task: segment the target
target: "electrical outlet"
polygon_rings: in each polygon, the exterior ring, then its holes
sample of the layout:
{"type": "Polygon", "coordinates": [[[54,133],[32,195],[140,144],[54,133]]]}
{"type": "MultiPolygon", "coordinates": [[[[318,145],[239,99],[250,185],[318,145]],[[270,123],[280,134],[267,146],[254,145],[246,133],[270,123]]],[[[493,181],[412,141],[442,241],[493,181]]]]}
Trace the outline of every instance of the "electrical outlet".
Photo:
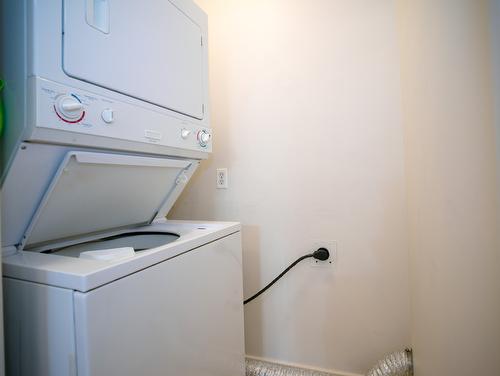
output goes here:
{"type": "Polygon", "coordinates": [[[227,189],[228,187],[228,169],[226,168],[218,168],[216,171],[216,187],[219,189],[227,189]]]}
{"type": "Polygon", "coordinates": [[[324,261],[315,260],[313,257],[310,262],[312,266],[331,266],[337,263],[337,241],[322,241],[314,241],[311,253],[320,248],[326,248],[329,252],[330,255],[328,259],[324,261]]]}

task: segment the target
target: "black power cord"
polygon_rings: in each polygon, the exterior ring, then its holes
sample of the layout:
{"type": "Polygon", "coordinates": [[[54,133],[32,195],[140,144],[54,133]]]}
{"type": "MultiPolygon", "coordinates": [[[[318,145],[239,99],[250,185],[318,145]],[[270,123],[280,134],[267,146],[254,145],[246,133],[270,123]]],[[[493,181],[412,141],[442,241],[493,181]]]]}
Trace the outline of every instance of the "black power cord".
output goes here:
{"type": "Polygon", "coordinates": [[[299,263],[305,259],[310,258],[314,258],[321,261],[325,261],[330,257],[329,251],[325,248],[318,248],[314,253],[304,255],[300,257],[291,264],[267,285],[252,296],[244,301],[243,303],[246,304],[250,302],[259,296],[272,286],[276,282],[295,266],[299,263]]]}

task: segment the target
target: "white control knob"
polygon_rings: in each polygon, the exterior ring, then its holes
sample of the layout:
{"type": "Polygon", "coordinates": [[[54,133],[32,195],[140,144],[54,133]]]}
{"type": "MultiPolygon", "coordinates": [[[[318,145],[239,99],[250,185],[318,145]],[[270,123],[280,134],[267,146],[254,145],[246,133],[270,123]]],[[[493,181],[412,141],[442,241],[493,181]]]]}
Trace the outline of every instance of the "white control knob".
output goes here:
{"type": "Polygon", "coordinates": [[[190,130],[183,128],[181,131],[181,135],[182,139],[186,139],[190,136],[191,132],[190,130]]]}
{"type": "Polygon", "coordinates": [[[114,120],[114,112],[113,110],[108,108],[109,109],[104,109],[101,114],[101,117],[104,122],[108,124],[112,123],[114,120]]]}
{"type": "Polygon", "coordinates": [[[77,97],[72,95],[62,95],[57,98],[56,102],[55,107],[57,113],[61,119],[70,122],[78,122],[83,118],[84,114],[84,107],[77,97]]]}
{"type": "Polygon", "coordinates": [[[205,147],[208,143],[210,141],[211,137],[210,133],[209,133],[205,130],[200,130],[198,133],[198,139],[200,146],[205,147]]]}

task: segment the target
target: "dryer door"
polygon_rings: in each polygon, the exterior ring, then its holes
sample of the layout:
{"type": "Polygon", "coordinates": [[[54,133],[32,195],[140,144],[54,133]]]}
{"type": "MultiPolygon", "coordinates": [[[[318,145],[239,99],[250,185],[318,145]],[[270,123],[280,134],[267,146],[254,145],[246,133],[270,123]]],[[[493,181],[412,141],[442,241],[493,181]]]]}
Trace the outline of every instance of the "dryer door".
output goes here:
{"type": "Polygon", "coordinates": [[[54,243],[71,244],[78,242],[82,238],[116,229],[134,227],[138,225],[150,223],[155,218],[165,216],[172,206],[198,165],[198,161],[165,159],[112,154],[72,151],[66,155],[31,220],[22,240],[21,247],[27,250],[43,251],[52,247],[54,243]]]}
{"type": "Polygon", "coordinates": [[[165,108],[198,119],[203,119],[206,84],[206,73],[205,66],[206,52],[203,40],[206,20],[201,11],[193,6],[188,9],[180,9],[174,1],[158,0],[143,2],[135,0],[64,0],[63,70],[70,76],[165,108]]]}

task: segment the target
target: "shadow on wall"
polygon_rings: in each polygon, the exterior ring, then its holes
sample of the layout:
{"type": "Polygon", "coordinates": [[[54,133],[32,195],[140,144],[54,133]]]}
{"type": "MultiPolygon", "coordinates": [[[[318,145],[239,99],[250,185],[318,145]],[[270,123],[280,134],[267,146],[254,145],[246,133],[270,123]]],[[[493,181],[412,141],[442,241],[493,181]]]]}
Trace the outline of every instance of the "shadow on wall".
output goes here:
{"type": "MultiPolygon", "coordinates": [[[[256,277],[261,275],[260,225],[242,225],[242,232],[243,254],[243,279],[250,283],[244,283],[243,289],[244,293],[244,299],[250,296],[260,289],[261,278],[256,277]]],[[[245,322],[248,322],[248,316],[253,316],[252,326],[245,325],[245,339],[247,343],[250,340],[261,348],[264,346],[263,329],[263,319],[262,304],[260,299],[256,299],[245,306],[245,322]]]]}

